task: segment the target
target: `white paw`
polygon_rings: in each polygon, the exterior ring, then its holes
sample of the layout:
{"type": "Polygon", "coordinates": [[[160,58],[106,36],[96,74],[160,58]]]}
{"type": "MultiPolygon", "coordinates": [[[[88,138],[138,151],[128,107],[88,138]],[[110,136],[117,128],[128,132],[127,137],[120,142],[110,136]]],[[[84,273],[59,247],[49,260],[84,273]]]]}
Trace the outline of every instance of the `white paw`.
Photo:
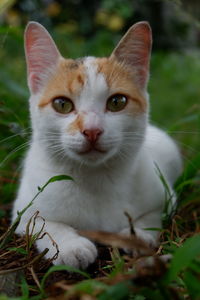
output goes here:
{"type": "Polygon", "coordinates": [[[149,232],[146,230],[141,229],[137,228],[135,230],[134,228],[137,237],[144,241],[147,245],[151,247],[155,247],[156,245],[156,240],[154,236],[149,232]]]}
{"type": "Polygon", "coordinates": [[[57,259],[52,262],[56,265],[63,264],[71,266],[76,268],[85,269],[89,266],[88,265],[94,262],[97,256],[97,250],[95,246],[92,242],[87,239],[83,237],[78,236],[66,241],[61,245],[58,245],[59,251],[59,253],[57,259]]]}
{"type": "MultiPolygon", "coordinates": [[[[157,246],[156,245],[156,240],[154,236],[148,231],[138,228],[134,228],[135,233],[138,238],[142,240],[148,245],[151,247],[157,246]]],[[[130,236],[130,229],[128,228],[126,228],[121,231],[120,230],[120,234],[121,234],[125,236],[130,236]]]]}
{"type": "MultiPolygon", "coordinates": [[[[144,250],[144,248],[141,249],[138,247],[134,249],[125,249],[123,250],[127,253],[131,253],[134,257],[136,257],[147,254],[145,253],[147,252],[148,254],[148,245],[151,249],[154,248],[156,245],[156,241],[155,237],[148,232],[148,231],[138,228],[134,228],[134,230],[137,238],[138,237],[140,239],[145,243],[147,247],[147,251],[144,250]]],[[[129,228],[125,228],[119,233],[125,236],[130,236],[130,230],[129,228]]]]}

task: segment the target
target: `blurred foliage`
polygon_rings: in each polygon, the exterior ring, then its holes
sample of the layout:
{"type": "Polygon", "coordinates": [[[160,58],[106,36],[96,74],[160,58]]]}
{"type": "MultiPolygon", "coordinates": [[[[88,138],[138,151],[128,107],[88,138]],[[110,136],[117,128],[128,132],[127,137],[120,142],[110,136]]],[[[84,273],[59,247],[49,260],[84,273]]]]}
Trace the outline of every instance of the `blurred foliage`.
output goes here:
{"type": "Polygon", "coordinates": [[[50,30],[54,29],[58,32],[64,32],[68,35],[73,35],[82,40],[86,41],[99,35],[105,34],[107,38],[114,41],[134,23],[141,20],[146,20],[150,22],[154,33],[154,48],[165,49],[189,47],[199,44],[199,32],[200,24],[198,20],[200,14],[196,13],[200,10],[200,2],[196,0],[187,1],[183,0],[112,0],[83,0],[69,0],[65,1],[59,0],[1,0],[0,7],[0,22],[3,26],[8,25],[12,27],[23,26],[30,20],[34,20],[41,23],[50,30]]]}

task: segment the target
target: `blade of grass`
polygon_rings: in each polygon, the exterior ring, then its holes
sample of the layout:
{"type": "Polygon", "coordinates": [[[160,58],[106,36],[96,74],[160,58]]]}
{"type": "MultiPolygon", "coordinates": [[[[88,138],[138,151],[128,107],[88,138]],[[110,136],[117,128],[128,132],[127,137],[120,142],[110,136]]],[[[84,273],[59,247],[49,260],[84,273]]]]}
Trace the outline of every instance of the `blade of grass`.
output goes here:
{"type": "Polygon", "coordinates": [[[44,296],[44,292],[45,282],[48,276],[52,273],[58,271],[66,271],[72,273],[76,273],[81,275],[86,278],[90,279],[90,275],[87,273],[76,268],[66,265],[55,265],[57,266],[52,266],[45,274],[42,279],[40,284],[41,288],[41,292],[44,296]]]}
{"type": "Polygon", "coordinates": [[[171,262],[170,267],[164,278],[164,283],[167,284],[176,279],[176,278],[180,272],[190,266],[190,265],[195,258],[196,256],[200,254],[200,234],[199,234],[190,238],[179,248],[175,251],[173,258],[171,262]]]}
{"type": "Polygon", "coordinates": [[[197,172],[200,168],[200,153],[191,160],[189,162],[186,166],[183,173],[177,180],[175,184],[175,189],[178,190],[180,189],[180,185],[183,185],[183,182],[187,181],[194,178],[197,172]]]}
{"type": "Polygon", "coordinates": [[[39,194],[43,192],[44,190],[50,183],[63,180],[73,180],[73,178],[69,176],[65,175],[58,175],[49,179],[42,187],[38,187],[38,192],[30,202],[22,211],[18,212],[18,216],[17,217],[13,223],[8,229],[0,238],[1,243],[0,244],[0,249],[4,247],[11,238],[13,235],[17,227],[20,222],[22,216],[33,203],[36,198],[37,198],[39,194]]]}

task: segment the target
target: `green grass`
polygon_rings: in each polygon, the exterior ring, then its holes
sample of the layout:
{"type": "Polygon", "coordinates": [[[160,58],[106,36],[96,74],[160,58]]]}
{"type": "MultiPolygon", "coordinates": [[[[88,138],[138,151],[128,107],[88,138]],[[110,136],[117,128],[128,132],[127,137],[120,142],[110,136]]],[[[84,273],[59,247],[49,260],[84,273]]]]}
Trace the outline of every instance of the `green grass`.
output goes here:
{"type": "MultiPolygon", "coordinates": [[[[79,299],[86,294],[90,295],[91,299],[132,299],[136,300],[149,299],[185,299],[199,299],[200,291],[199,285],[200,267],[200,240],[199,229],[200,211],[199,207],[200,197],[200,156],[199,152],[200,146],[200,57],[199,53],[152,53],[151,72],[149,87],[151,107],[150,119],[155,124],[165,129],[172,135],[179,145],[183,155],[185,167],[183,174],[176,183],[176,189],[179,196],[179,207],[172,223],[168,220],[162,232],[160,254],[170,253],[174,254],[171,264],[166,264],[158,259],[152,268],[140,268],[136,260],[125,261],[115,250],[111,260],[104,268],[105,278],[98,280],[89,277],[76,284],[71,285],[65,299],[79,299]]],[[[1,63],[0,74],[0,194],[1,204],[9,203],[13,201],[17,189],[22,159],[31,133],[29,120],[28,103],[28,97],[29,93],[26,84],[26,70],[23,51],[22,29],[16,29],[0,28],[0,59],[1,63]]],[[[59,32],[55,32],[54,36],[62,53],[69,57],[78,57],[86,55],[108,55],[114,45],[112,38],[105,33],[99,32],[97,37],[88,42],[84,42],[78,37],[64,36],[59,32]]],[[[50,273],[56,271],[54,267],[45,271],[43,279],[39,277],[39,287],[33,287],[36,291],[34,299],[41,299],[47,295],[45,283],[50,273]]],[[[23,296],[17,299],[31,299],[30,292],[31,288],[27,279],[23,278],[21,282],[21,292],[23,296]]],[[[19,251],[12,245],[10,251],[22,252],[17,255],[27,256],[26,249],[19,247],[19,251]]],[[[1,208],[0,217],[3,218],[4,212],[1,208]]],[[[0,300],[9,299],[6,297],[0,296],[0,300]]]]}

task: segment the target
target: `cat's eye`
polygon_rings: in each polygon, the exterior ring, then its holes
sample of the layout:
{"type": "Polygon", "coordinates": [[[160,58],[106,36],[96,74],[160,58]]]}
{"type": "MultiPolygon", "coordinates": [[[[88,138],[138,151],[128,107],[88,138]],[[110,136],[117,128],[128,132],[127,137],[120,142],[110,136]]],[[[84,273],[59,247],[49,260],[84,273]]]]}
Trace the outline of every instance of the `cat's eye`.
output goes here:
{"type": "Polygon", "coordinates": [[[125,108],[125,107],[127,103],[127,97],[121,94],[117,94],[112,96],[107,100],[107,110],[111,111],[112,112],[116,112],[120,111],[125,108]]]}
{"type": "Polygon", "coordinates": [[[71,100],[66,97],[56,97],[58,98],[54,98],[52,102],[52,105],[55,111],[57,111],[59,113],[63,114],[67,114],[71,112],[74,108],[74,106],[71,100]]]}

